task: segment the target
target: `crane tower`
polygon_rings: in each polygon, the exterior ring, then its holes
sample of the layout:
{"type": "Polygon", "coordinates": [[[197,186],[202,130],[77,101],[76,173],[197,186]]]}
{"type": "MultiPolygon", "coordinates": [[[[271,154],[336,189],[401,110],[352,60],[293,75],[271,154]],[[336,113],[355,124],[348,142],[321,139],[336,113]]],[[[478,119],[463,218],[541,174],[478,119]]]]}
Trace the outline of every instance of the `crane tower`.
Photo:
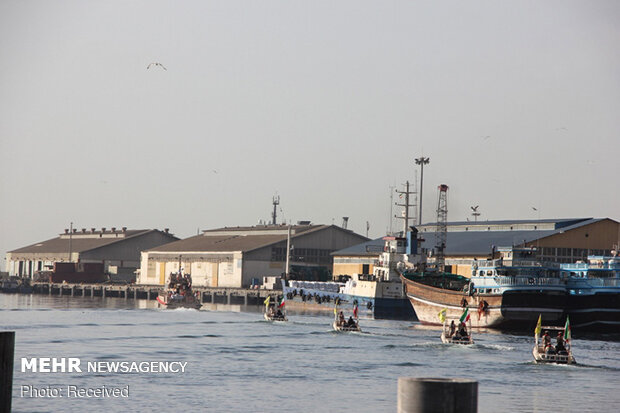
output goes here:
{"type": "Polygon", "coordinates": [[[445,184],[442,184],[438,186],[439,193],[437,211],[437,229],[436,262],[437,267],[440,271],[444,271],[445,267],[445,251],[447,239],[447,214],[448,210],[447,205],[447,192],[449,187],[445,184]]]}

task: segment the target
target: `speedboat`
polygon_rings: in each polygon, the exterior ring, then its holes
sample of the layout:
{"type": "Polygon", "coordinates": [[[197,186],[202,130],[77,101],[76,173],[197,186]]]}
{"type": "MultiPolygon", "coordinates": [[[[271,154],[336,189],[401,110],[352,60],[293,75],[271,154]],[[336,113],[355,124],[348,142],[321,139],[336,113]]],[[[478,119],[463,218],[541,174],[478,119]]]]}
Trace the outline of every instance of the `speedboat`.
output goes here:
{"type": "Polygon", "coordinates": [[[354,310],[355,321],[351,316],[349,321],[346,321],[342,312],[342,311],[338,312],[335,308],[334,313],[334,319],[332,323],[333,329],[338,332],[361,332],[361,328],[359,326],[359,320],[357,316],[357,307],[354,310]]]}
{"type": "Polygon", "coordinates": [[[460,319],[454,320],[455,319],[450,320],[450,324],[448,324],[448,319],[444,319],[443,328],[441,336],[442,343],[447,344],[456,344],[467,345],[474,344],[474,341],[472,335],[471,321],[469,319],[469,327],[465,329],[465,323],[460,321],[460,319]],[[452,325],[456,320],[458,324],[454,323],[454,329],[452,329],[452,325]]]}
{"type": "Polygon", "coordinates": [[[567,318],[567,323],[565,327],[545,326],[537,326],[535,333],[535,344],[532,353],[536,363],[574,364],[577,364],[572,353],[570,342],[570,326],[567,318]],[[557,336],[561,337],[562,344],[559,343],[555,346],[551,345],[551,338],[545,340],[545,336],[550,332],[558,332],[557,336]],[[541,339],[540,335],[541,331],[546,332],[541,339]],[[568,329],[568,334],[565,333],[568,329]]]}
{"type": "Polygon", "coordinates": [[[202,305],[198,297],[199,293],[194,294],[191,290],[187,290],[183,294],[179,294],[174,291],[168,291],[160,292],[157,297],[158,303],[163,307],[168,309],[185,308],[196,309],[200,309],[202,305]]]}

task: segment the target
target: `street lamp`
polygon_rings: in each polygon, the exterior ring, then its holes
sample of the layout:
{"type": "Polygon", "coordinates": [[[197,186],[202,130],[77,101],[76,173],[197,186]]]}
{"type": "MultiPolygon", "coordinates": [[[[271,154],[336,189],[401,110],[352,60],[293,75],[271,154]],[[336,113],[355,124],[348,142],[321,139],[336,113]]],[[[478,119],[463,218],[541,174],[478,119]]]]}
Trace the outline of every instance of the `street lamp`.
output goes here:
{"type": "Polygon", "coordinates": [[[421,158],[416,158],[415,161],[416,165],[420,165],[421,167],[420,182],[420,187],[419,198],[420,202],[419,209],[419,225],[423,224],[422,223],[422,206],[423,184],[423,167],[424,165],[429,163],[430,159],[431,158],[419,157],[421,158]]]}

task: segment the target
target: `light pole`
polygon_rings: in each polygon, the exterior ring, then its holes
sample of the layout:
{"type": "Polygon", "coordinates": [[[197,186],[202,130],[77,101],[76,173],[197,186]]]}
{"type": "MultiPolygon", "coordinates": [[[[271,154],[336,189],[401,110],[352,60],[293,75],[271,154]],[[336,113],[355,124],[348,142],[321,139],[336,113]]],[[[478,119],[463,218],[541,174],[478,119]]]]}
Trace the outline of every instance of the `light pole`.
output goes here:
{"type": "Polygon", "coordinates": [[[430,159],[431,158],[419,157],[421,158],[416,158],[415,161],[416,165],[420,165],[421,167],[420,181],[419,202],[419,225],[423,224],[422,223],[422,208],[423,186],[423,169],[424,165],[429,163],[430,159]]]}

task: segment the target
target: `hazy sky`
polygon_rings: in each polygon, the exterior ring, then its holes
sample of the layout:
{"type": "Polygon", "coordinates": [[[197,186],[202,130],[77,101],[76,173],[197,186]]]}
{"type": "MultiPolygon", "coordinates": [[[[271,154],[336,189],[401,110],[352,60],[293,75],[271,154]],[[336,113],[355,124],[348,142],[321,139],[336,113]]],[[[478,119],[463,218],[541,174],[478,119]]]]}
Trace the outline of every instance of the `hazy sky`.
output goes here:
{"type": "Polygon", "coordinates": [[[350,216],[349,228],[364,234],[369,220],[371,237],[382,236],[389,225],[390,187],[415,179],[414,157],[431,157],[424,171],[424,221],[435,220],[438,184],[448,184],[448,220],[466,220],[472,205],[480,205],[481,219],[519,219],[593,216],[620,219],[618,144],[620,135],[620,1],[293,1],[45,1],[1,0],[0,15],[0,253],[53,237],[73,222],[75,227],[167,228],[184,238],[204,228],[254,224],[270,218],[272,196],[281,195],[280,218],[340,225],[343,216],[350,216]],[[166,69],[146,66],[160,61],[166,69]]]}

